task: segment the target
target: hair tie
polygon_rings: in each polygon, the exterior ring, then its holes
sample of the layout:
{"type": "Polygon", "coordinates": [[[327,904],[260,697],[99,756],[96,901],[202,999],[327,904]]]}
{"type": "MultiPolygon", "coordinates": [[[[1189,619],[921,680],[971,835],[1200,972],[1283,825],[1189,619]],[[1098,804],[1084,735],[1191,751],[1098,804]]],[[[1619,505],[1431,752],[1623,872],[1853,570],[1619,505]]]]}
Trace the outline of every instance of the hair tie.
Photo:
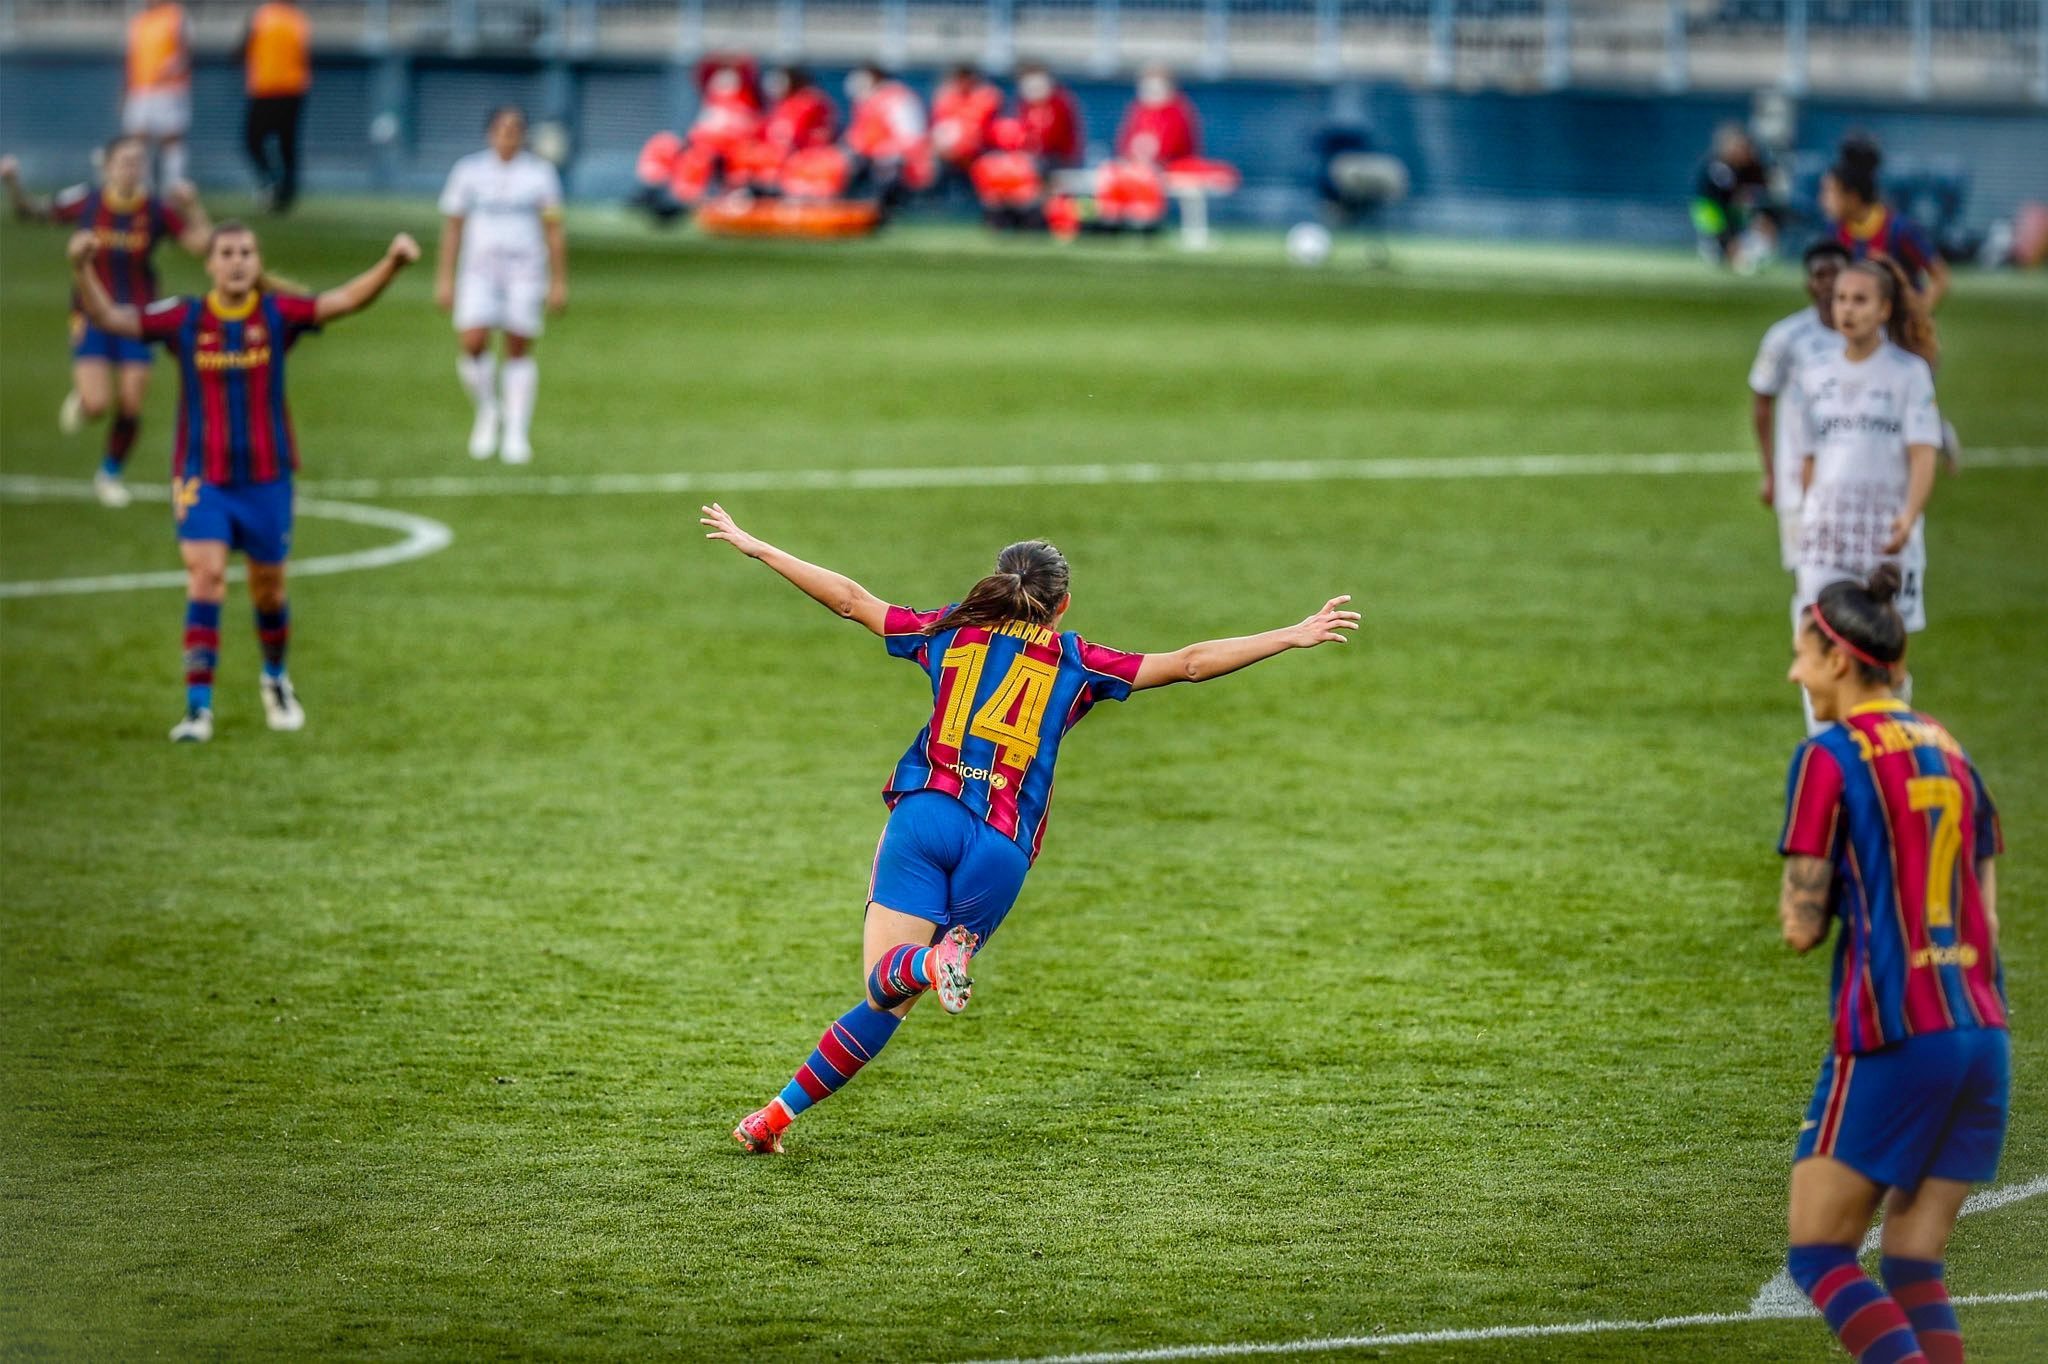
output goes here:
{"type": "Polygon", "coordinates": [[[1890,670],[1903,660],[1903,652],[1899,660],[1885,661],[1877,658],[1850,642],[1828,622],[1818,602],[1815,602],[1810,611],[1811,617],[1820,630],[1841,649],[1859,661],[1875,668],[1890,670]]]}

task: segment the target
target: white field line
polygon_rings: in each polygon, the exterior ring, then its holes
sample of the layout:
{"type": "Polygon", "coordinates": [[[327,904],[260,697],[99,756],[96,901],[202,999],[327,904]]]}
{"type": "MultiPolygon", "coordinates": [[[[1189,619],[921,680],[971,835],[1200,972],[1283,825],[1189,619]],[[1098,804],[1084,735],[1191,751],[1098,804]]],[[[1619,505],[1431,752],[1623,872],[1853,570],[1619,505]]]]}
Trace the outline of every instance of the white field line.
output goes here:
{"type": "MultiPolygon", "coordinates": [[[[1430,1330],[1358,1336],[1313,1338],[1282,1342],[1218,1343],[980,1361],[971,1364],[1146,1364],[1150,1361],[1198,1360],[1320,1353],[1414,1345],[1470,1343],[1614,1333],[1649,1332],[1811,1316],[1814,1310],[1782,1274],[1765,1285],[1747,1311],[1696,1314],[1641,1320],[1591,1321],[1430,1330]],[[1781,1278],[1790,1293],[1789,1299],[1771,1292],[1781,1278]]],[[[1989,1211],[2048,1193],[2048,1175],[1980,1192],[1967,1199],[1960,1215],[1989,1211]]],[[[2048,1288],[2018,1292],[1965,1295],[1952,1300],[1959,1306],[2048,1302],[2048,1288]]],[[[1875,1229],[1862,1247],[1866,1253],[1878,1245],[1875,1229]]]]}
{"type": "MultiPolygon", "coordinates": [[[[1544,454],[1434,458],[1409,457],[1168,463],[1158,462],[838,469],[501,476],[458,475],[377,479],[304,480],[302,489],[331,497],[382,498],[692,494],[724,496],[744,492],[839,492],[974,488],[1232,483],[1304,483],[1328,481],[1440,481],[1563,477],[1715,475],[1754,471],[1755,455],[1738,451],[1713,452],[1544,454]]],[[[1969,449],[1964,468],[2048,468],[2048,447],[1969,449]]],[[[0,495],[27,497],[48,479],[0,479],[0,495]]]]}
{"type": "MultiPolygon", "coordinates": [[[[406,512],[303,497],[295,504],[298,516],[347,522],[400,531],[401,540],[368,550],[293,560],[290,573],[295,577],[328,575],[383,567],[422,558],[446,548],[453,540],[453,531],[440,521],[406,512]]],[[[181,569],[32,581],[0,582],[0,599],[37,597],[183,587],[187,578],[181,569]]],[[[91,500],[91,484],[74,480],[0,478],[0,500],[91,500]]],[[[168,491],[159,487],[135,488],[137,497],[158,502],[168,501],[168,491]]],[[[245,576],[245,570],[240,565],[229,570],[232,580],[245,576]]]]}

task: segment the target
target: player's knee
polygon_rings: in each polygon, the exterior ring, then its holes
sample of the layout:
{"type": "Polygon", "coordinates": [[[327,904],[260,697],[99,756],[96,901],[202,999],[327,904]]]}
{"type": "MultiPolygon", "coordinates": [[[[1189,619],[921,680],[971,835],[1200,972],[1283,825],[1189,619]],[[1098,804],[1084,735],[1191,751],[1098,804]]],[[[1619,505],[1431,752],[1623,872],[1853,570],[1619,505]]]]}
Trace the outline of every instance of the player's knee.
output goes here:
{"type": "MultiPolygon", "coordinates": [[[[87,420],[97,420],[106,414],[110,406],[109,397],[105,393],[80,392],[80,410],[87,420]]],[[[132,412],[125,415],[134,415],[132,412]]]]}
{"type": "Polygon", "coordinates": [[[505,340],[505,352],[508,358],[522,358],[531,353],[533,346],[532,339],[507,333],[505,340]]]}
{"type": "Polygon", "coordinates": [[[188,566],[187,573],[188,596],[198,601],[219,601],[225,599],[226,577],[225,565],[188,566]]]}

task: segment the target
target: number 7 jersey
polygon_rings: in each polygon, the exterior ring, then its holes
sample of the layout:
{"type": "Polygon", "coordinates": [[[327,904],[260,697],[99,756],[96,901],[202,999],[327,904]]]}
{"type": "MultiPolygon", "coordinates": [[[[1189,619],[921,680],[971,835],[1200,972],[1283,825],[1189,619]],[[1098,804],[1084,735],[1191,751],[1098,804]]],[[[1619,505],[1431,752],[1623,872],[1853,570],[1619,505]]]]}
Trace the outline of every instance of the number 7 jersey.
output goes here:
{"type": "Polygon", "coordinates": [[[884,635],[889,654],[915,662],[930,678],[934,700],[932,717],[902,758],[883,793],[890,806],[914,791],[933,790],[951,794],[1034,860],[1042,844],[1059,746],[1063,737],[1098,701],[1127,699],[1144,657],[1087,643],[1079,635],[1016,621],[997,626],[959,626],[928,637],[924,632],[947,611],[918,612],[892,605],[886,613],[884,635]]]}
{"type": "Polygon", "coordinates": [[[1941,725],[1896,700],[1863,705],[1798,748],[1788,778],[1788,810],[1779,852],[1825,859],[1832,864],[1831,908],[1842,923],[1835,950],[1831,1008],[1837,1054],[1861,1054],[1925,1032],[2007,1026],[2002,970],[1981,895],[1976,865],[2003,852],[1997,812],[1969,757],[1941,725]]]}

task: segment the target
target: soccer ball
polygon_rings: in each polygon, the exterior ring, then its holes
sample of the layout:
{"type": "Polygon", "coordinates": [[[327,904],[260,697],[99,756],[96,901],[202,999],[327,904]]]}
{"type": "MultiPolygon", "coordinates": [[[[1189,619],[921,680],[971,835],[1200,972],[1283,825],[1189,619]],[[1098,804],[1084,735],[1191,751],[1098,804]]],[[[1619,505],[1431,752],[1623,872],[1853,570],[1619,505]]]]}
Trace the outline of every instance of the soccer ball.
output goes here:
{"type": "Polygon", "coordinates": [[[1327,228],[1316,222],[1304,221],[1291,228],[1286,236],[1285,247],[1288,258],[1297,265],[1305,267],[1316,267],[1326,262],[1331,252],[1333,243],[1331,234],[1327,228]]]}

